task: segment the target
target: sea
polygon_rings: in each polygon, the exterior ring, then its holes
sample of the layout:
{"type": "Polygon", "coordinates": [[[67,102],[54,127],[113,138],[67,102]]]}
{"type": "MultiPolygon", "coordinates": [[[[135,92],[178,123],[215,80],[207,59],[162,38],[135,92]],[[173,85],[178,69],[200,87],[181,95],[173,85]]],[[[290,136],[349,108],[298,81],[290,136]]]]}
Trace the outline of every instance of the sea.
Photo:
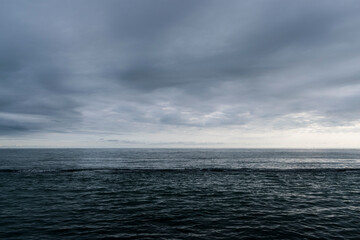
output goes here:
{"type": "Polygon", "coordinates": [[[360,150],[355,149],[155,149],[0,149],[0,239],[207,239],[360,239],[360,150]]]}

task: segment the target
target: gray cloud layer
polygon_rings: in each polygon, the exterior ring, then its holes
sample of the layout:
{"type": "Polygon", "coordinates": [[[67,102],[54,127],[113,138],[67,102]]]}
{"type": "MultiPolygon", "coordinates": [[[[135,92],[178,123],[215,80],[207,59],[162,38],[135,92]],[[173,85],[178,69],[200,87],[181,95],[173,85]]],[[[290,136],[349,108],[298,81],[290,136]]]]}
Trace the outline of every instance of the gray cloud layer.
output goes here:
{"type": "Polygon", "coordinates": [[[265,124],[273,128],[295,128],[316,124],[330,126],[348,125],[359,120],[360,84],[360,43],[360,3],[356,1],[291,1],[283,0],[261,1],[177,1],[173,0],[131,1],[98,0],[58,1],[41,0],[25,1],[0,0],[0,135],[8,135],[38,132],[127,132],[156,131],[164,126],[212,128],[210,127],[246,125],[257,121],[259,129],[265,124]]]}

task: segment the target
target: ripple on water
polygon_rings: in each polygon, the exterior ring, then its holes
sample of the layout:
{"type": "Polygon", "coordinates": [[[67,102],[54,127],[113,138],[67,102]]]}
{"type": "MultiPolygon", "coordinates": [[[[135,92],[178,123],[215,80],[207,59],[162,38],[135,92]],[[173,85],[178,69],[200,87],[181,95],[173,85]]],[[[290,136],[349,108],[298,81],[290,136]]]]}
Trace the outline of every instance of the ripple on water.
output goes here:
{"type": "Polygon", "coordinates": [[[120,171],[110,174],[105,171],[78,171],[64,173],[40,174],[36,173],[24,174],[4,173],[0,174],[0,205],[1,209],[0,228],[0,239],[31,239],[65,237],[70,239],[89,238],[146,238],[150,239],[169,238],[219,239],[230,238],[248,238],[255,237],[261,239],[276,238],[352,238],[356,239],[360,233],[358,226],[360,215],[358,203],[360,202],[360,175],[358,171],[139,171],[120,171]]]}

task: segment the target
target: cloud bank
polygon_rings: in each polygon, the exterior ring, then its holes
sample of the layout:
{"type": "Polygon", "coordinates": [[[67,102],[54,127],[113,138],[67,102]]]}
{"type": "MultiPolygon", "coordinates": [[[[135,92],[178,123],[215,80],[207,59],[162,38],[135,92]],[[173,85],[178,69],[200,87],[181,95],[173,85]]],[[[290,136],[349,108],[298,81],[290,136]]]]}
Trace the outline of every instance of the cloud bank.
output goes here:
{"type": "Polygon", "coordinates": [[[87,135],[94,143],[115,145],[119,143],[144,143],[167,146],[166,141],[177,143],[218,143],[219,136],[226,134],[219,146],[231,142],[236,145],[237,136],[230,136],[229,132],[252,135],[262,138],[261,131],[293,131],[300,128],[309,131],[330,131],[352,127],[356,132],[360,117],[360,43],[360,3],[356,1],[297,1],[275,0],[228,1],[124,0],[120,1],[106,0],[50,1],[46,0],[20,1],[0,0],[0,121],[0,144],[26,142],[36,137],[41,139],[39,145],[47,141],[60,142],[56,134],[70,138],[75,142],[83,141],[87,135]]]}

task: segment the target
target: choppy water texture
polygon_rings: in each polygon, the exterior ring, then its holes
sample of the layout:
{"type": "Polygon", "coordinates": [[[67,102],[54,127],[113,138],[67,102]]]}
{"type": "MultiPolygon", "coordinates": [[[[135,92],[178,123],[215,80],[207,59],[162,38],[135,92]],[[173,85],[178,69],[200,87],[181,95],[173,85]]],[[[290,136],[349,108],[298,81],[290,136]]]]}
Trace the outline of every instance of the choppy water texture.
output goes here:
{"type": "Polygon", "coordinates": [[[206,150],[152,149],[30,149],[25,150],[3,149],[0,153],[0,239],[209,239],[360,239],[360,150],[206,150]]]}

